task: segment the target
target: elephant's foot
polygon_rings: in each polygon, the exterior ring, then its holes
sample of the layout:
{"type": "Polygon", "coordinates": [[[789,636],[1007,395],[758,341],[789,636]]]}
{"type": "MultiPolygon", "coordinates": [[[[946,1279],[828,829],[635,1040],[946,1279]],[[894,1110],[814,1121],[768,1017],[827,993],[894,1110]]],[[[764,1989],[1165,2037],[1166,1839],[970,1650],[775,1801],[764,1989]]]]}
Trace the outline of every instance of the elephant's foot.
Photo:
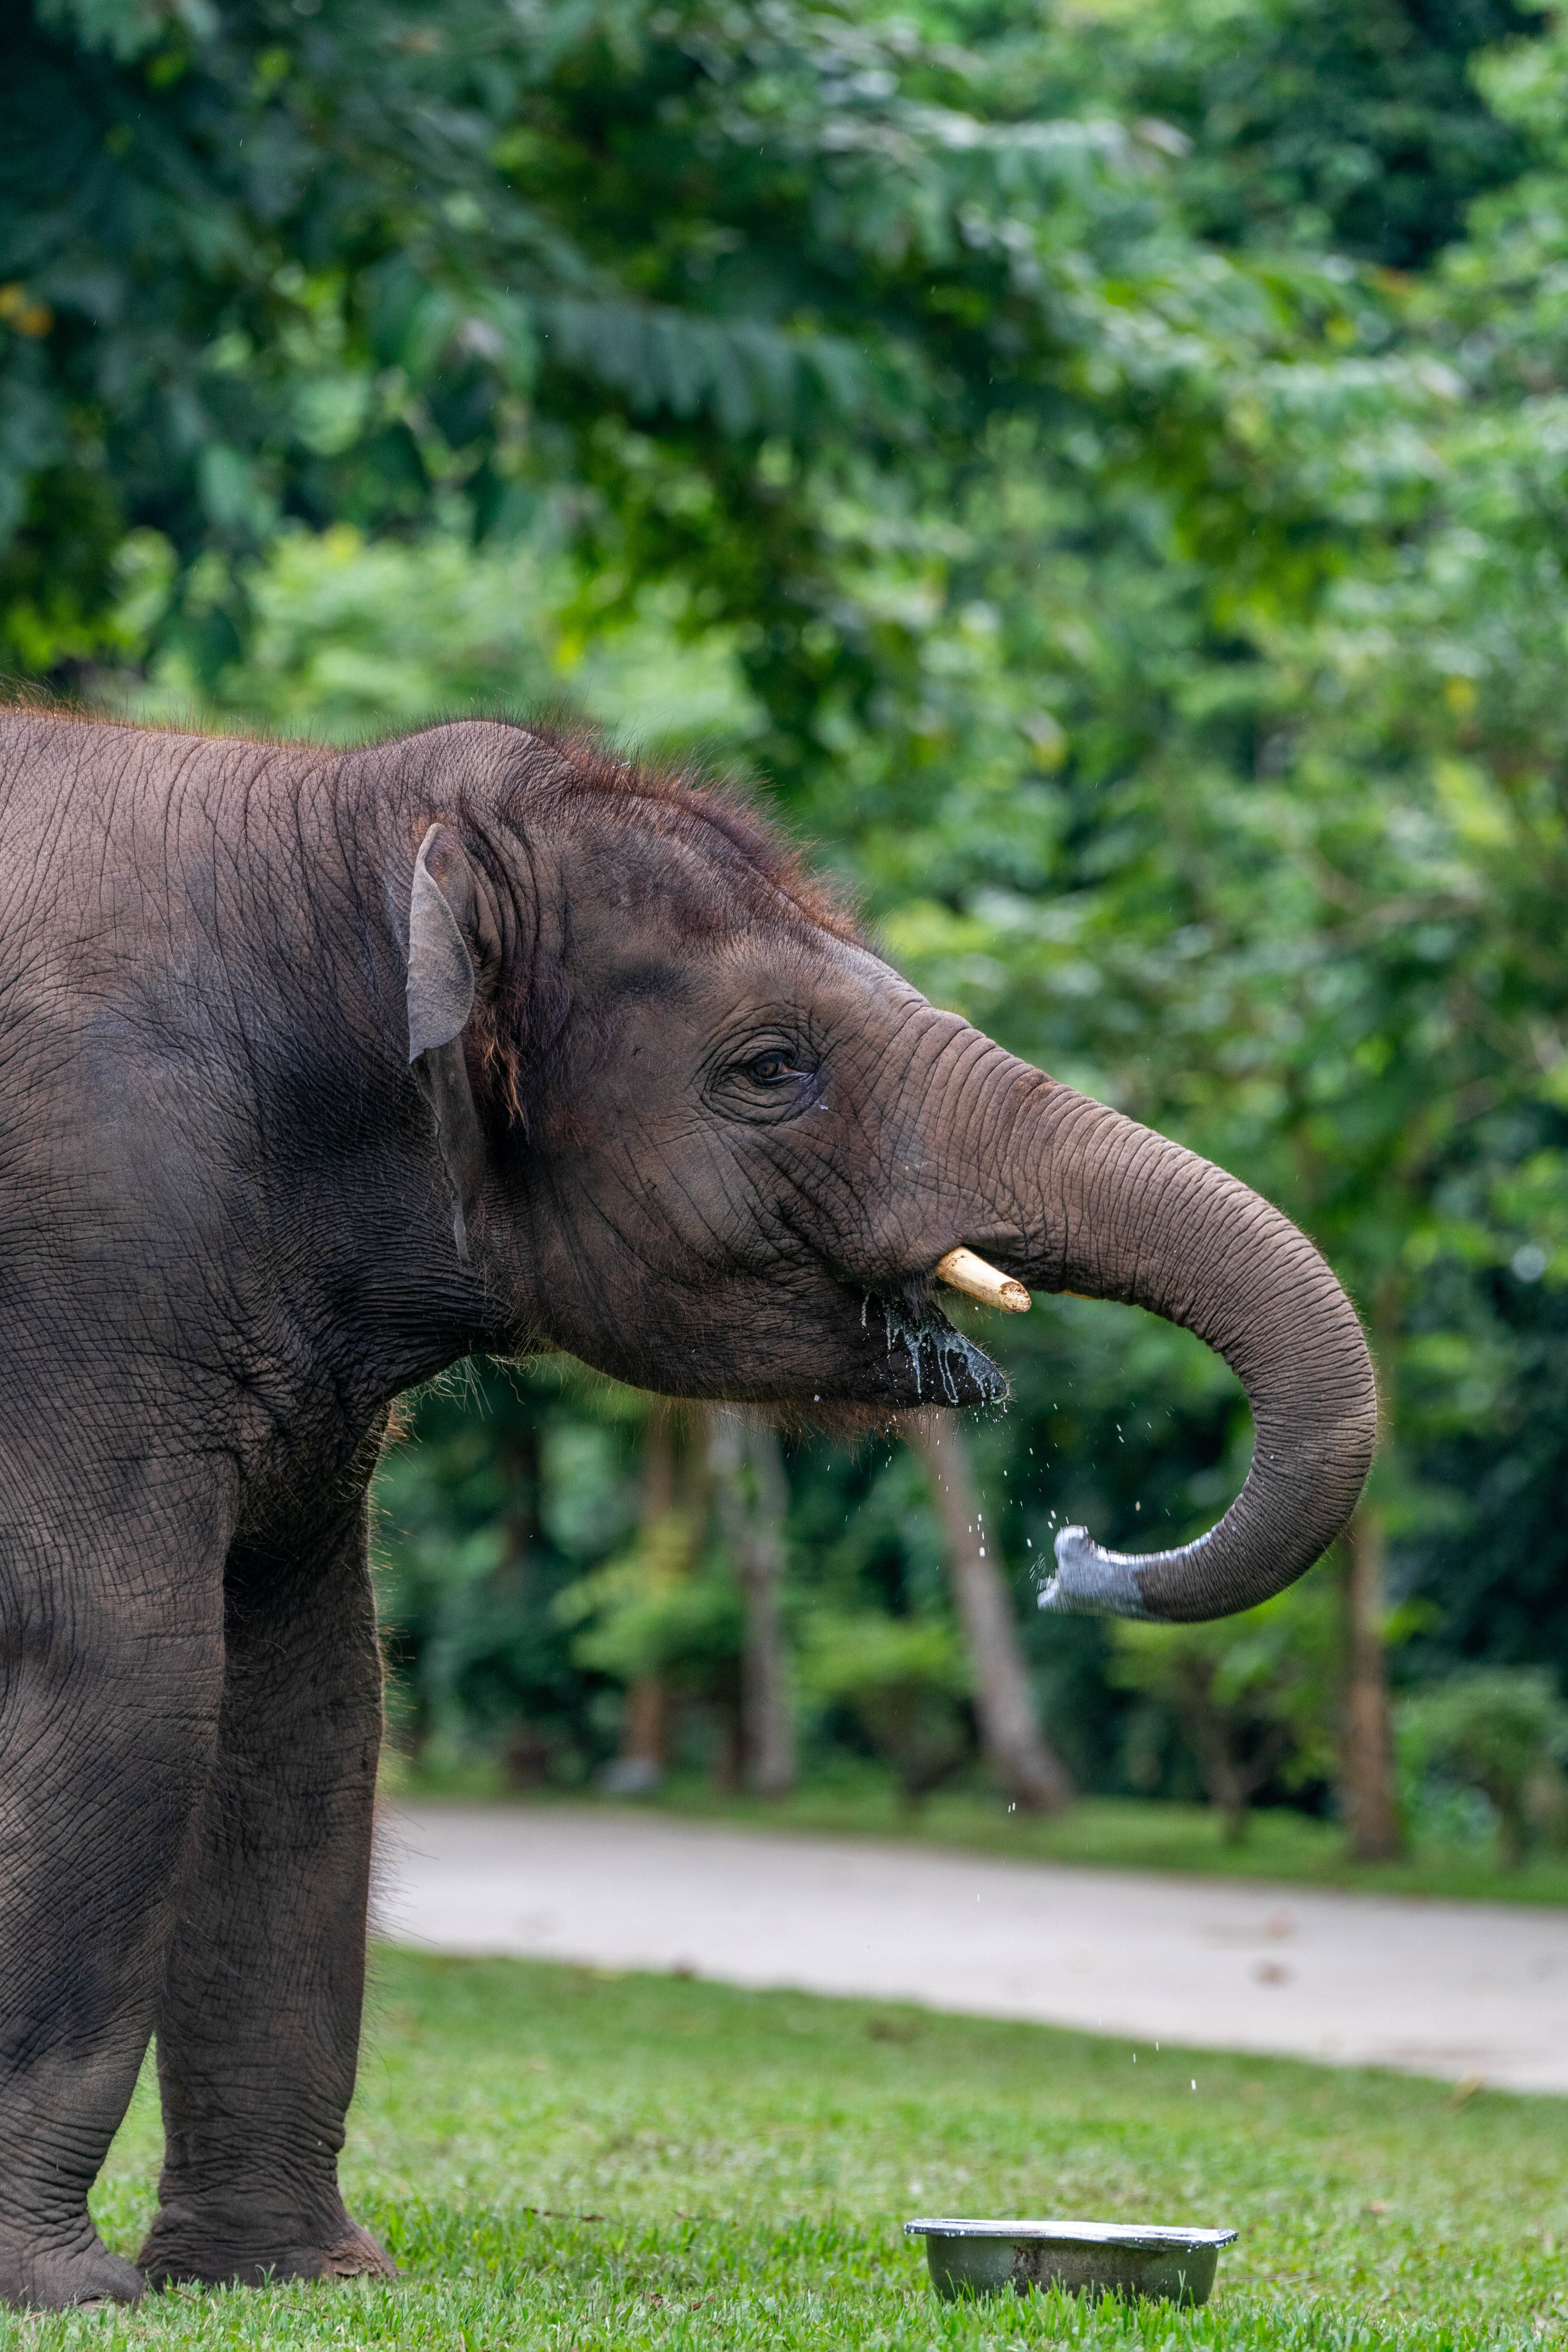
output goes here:
{"type": "Polygon", "coordinates": [[[129,2262],[110,2252],[94,2233],[69,2250],[35,2245],[25,2249],[0,2230],[0,2304],[36,2309],[62,2309],[94,2305],[136,2303],[145,2292],[145,2283],[139,2270],[129,2262]]]}
{"type": "Polygon", "coordinates": [[[159,2288],[179,2284],[261,2285],[290,2280],[332,2281],[360,2277],[392,2278],[397,2275],[395,2264],[370,2232],[343,2215],[341,2229],[324,2243],[310,2242],[310,2232],[282,2227],[256,2232],[222,2226],[205,2231],[196,2214],[157,2218],[139,2259],[149,2285],[159,2288]]]}

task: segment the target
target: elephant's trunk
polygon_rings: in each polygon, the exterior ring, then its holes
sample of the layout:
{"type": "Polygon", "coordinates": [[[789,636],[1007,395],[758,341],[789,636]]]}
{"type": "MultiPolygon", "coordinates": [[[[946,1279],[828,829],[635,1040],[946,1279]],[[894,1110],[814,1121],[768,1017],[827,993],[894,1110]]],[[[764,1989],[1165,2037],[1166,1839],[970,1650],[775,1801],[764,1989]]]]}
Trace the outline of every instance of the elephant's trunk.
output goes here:
{"type": "Polygon", "coordinates": [[[1173,1142],[1067,1087],[1031,1074],[1016,1130],[1044,1229],[1026,1210],[1033,1242],[1026,1278],[1041,1286],[1141,1305],[1196,1333],[1229,1362],[1246,1388],[1255,1423],[1254,1457],[1243,1490],[1215,1529],[1180,1549],[1134,1557],[1105,1551],[1080,1528],[1057,1537],[1057,1572],[1040,1597],[1043,1608],[1187,1622],[1222,1616],[1264,1601],[1302,1573],[1340,1534],[1358,1499],[1375,1447],[1377,1410],[1372,1361],[1354,1308],[1317,1249],[1286,1217],[1237,1180],[1173,1142]]]}

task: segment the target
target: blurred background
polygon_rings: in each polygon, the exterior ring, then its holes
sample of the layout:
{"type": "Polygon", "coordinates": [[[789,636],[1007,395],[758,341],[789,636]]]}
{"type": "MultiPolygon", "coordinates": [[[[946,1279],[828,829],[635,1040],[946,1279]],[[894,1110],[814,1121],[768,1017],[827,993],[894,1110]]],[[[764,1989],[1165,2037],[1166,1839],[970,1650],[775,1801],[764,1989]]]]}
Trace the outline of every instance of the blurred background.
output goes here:
{"type": "Polygon", "coordinates": [[[633,751],[739,773],[850,887],[891,960],[1021,1055],[1221,1161],[1287,1207],[1332,1258],[1374,1337],[1388,1436],[1342,1552],[1252,1617],[1173,1633],[1038,1617],[1034,1589],[1060,1525],[1142,1549],[1198,1532],[1240,1485],[1251,1433],[1237,1385],[1195,1341],[1133,1311],[1054,1298],[988,1338],[1015,1382],[1007,1410],[853,1450],[745,1415],[659,1404],[558,1361],[478,1367],[407,1402],[379,1479],[377,1545],[397,1769],[409,1788],[482,1793],[599,1789],[650,1801],[1037,1841],[1030,1849],[1158,1860],[1237,1845],[1279,1860],[1533,1870],[1560,1889],[1568,1610],[1568,29],[1516,0],[958,0],[886,12],[861,0],[32,0],[0,34],[0,662],[14,681],[145,718],[347,740],[472,709],[587,718],[633,751]]]}

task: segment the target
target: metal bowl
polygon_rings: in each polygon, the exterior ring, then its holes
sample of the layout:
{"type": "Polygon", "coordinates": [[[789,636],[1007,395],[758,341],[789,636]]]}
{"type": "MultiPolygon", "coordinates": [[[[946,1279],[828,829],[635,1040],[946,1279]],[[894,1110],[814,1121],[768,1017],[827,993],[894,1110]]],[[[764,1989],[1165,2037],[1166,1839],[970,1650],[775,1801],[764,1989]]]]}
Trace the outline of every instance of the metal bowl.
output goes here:
{"type": "Polygon", "coordinates": [[[1041,2220],[921,2219],[904,2223],[906,2237],[924,2237],[931,2278],[938,2294],[946,2299],[1058,2286],[1069,2293],[1110,2294],[1202,2305],[1212,2292],[1219,2249],[1236,2241],[1237,2231],[1041,2220]]]}

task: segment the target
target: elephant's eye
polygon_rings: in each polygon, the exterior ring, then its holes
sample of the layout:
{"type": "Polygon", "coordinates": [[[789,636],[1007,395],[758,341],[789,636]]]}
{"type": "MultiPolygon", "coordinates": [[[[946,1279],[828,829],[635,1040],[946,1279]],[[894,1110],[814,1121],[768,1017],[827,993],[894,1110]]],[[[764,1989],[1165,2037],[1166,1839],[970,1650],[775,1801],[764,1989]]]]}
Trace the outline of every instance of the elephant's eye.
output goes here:
{"type": "Polygon", "coordinates": [[[748,1123],[774,1124],[790,1118],[809,1107],[816,1097],[819,1074],[817,1056],[805,1045],[785,1036],[758,1039],[742,1045],[732,1059],[723,1063],[708,1081],[708,1099],[722,1117],[748,1123]]]}
{"type": "Polygon", "coordinates": [[[772,1087],[807,1075],[795,1062],[791,1055],[784,1048],[770,1048],[759,1054],[744,1066],[746,1076],[757,1086],[772,1087]]]}

